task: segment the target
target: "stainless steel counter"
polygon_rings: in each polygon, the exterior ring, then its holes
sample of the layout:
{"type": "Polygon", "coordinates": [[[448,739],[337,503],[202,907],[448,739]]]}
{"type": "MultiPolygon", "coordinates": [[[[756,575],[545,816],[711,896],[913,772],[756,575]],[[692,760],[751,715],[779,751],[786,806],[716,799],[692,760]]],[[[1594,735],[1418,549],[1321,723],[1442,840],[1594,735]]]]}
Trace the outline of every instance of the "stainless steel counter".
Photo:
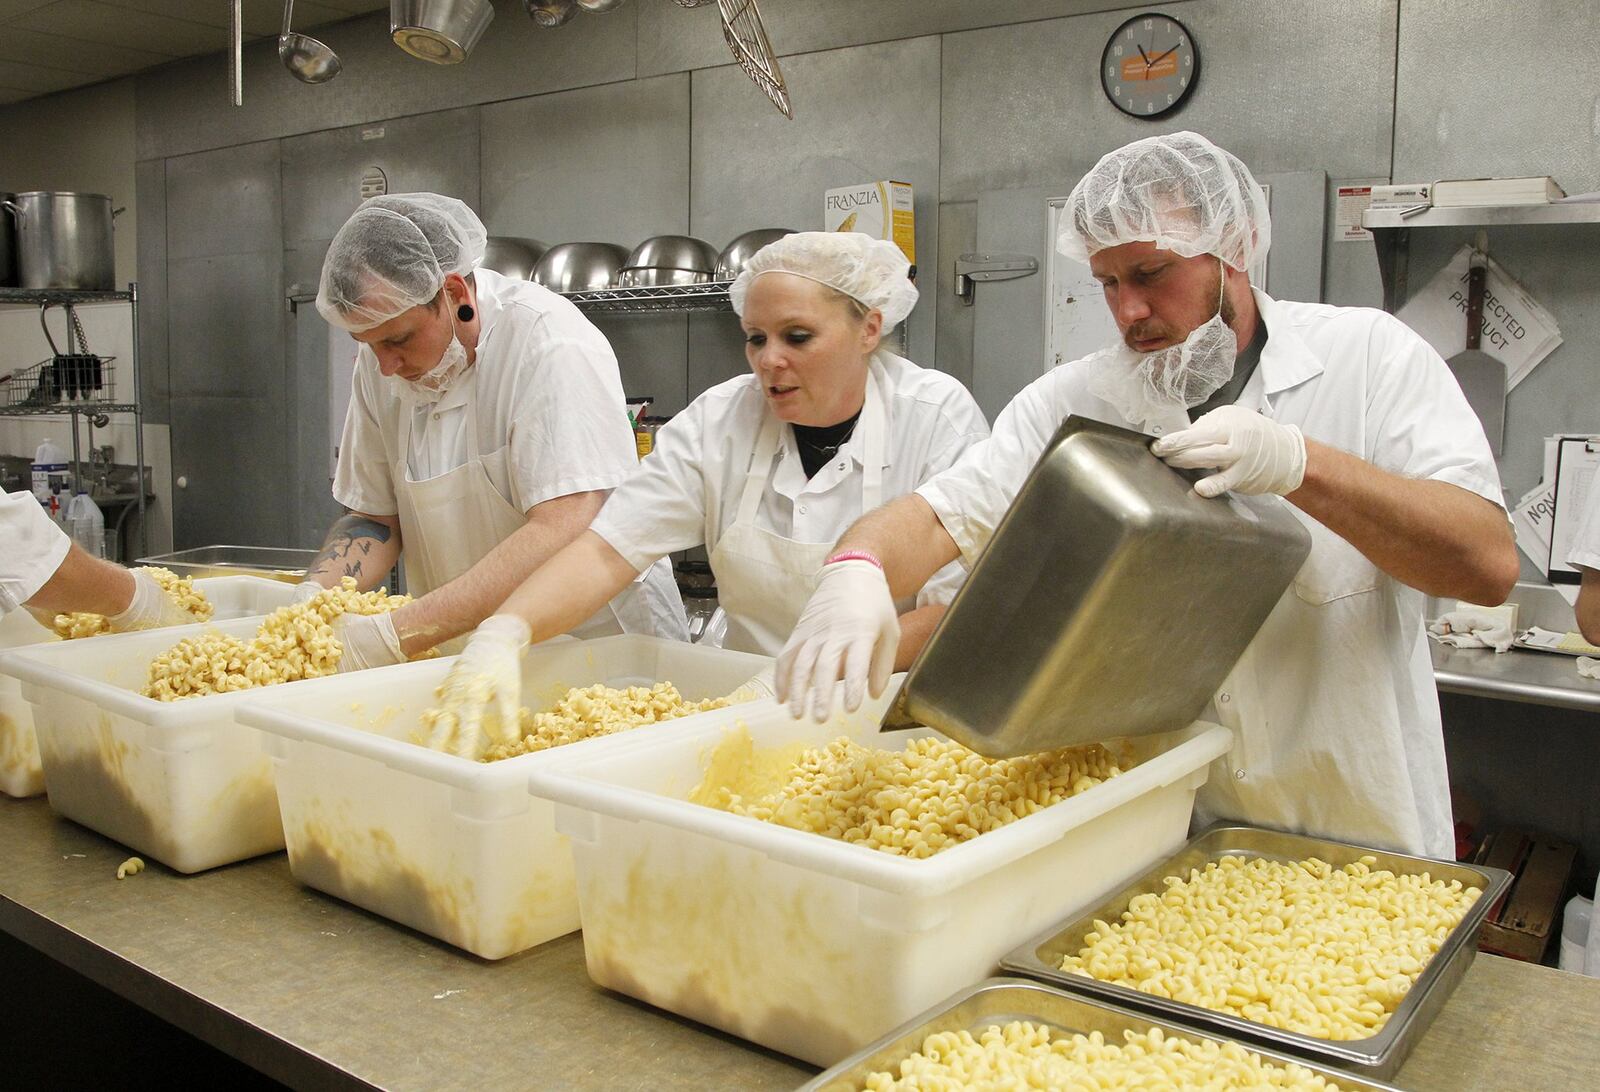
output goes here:
{"type": "Polygon", "coordinates": [[[1600,681],[1585,679],[1578,674],[1575,656],[1519,650],[1498,654],[1490,649],[1457,649],[1430,641],[1435,680],[1440,691],[1587,711],[1600,711],[1600,681]]]}
{"type": "MultiPolygon", "coordinates": [[[[1429,640],[1437,688],[1441,691],[1587,711],[1600,711],[1600,682],[1579,677],[1574,656],[1518,650],[1499,655],[1490,649],[1457,649],[1429,640]]],[[[1573,608],[1551,585],[1518,581],[1507,601],[1518,606],[1518,627],[1538,626],[1561,634],[1578,628],[1573,608]]],[[[1455,607],[1455,601],[1428,599],[1424,616],[1433,620],[1455,607]]]]}
{"type": "MultiPolygon", "coordinates": [[[[114,875],[124,849],[53,815],[44,801],[0,799],[0,928],[177,1026],[295,1087],[485,1088],[795,1088],[814,1069],[592,986],[584,970],[580,936],[575,934],[498,963],[487,963],[294,884],[282,853],[186,878],[156,865],[120,883],[114,875]]],[[[1563,1088],[1590,1086],[1600,1054],[1600,981],[1481,955],[1393,1083],[1414,1090],[1484,1087],[1563,1088]]]]}

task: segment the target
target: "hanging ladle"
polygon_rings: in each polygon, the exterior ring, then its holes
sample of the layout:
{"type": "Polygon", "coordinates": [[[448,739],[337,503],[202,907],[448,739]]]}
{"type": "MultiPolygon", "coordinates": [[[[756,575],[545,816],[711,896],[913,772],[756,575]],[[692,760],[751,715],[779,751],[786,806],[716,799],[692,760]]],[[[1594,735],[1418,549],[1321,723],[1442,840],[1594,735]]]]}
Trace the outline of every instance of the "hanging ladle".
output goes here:
{"type": "Polygon", "coordinates": [[[341,62],[333,50],[320,41],[305,34],[291,32],[293,0],[286,0],[282,31],[278,39],[279,56],[286,69],[299,80],[308,84],[319,84],[335,77],[341,70],[341,62]]]}

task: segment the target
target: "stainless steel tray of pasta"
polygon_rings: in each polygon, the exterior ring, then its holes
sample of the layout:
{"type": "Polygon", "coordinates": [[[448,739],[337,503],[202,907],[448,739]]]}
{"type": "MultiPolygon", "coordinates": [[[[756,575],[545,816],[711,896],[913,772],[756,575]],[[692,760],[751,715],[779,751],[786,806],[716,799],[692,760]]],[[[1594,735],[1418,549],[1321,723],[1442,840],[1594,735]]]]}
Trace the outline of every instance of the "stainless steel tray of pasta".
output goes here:
{"type": "Polygon", "coordinates": [[[973,985],[834,1066],[804,1086],[800,1092],[835,1092],[942,1087],[1012,1087],[1007,1078],[1021,1077],[1015,1087],[1089,1087],[1163,1087],[1279,1088],[1393,1091],[1390,1086],[1267,1049],[1261,1049],[1089,997],[1070,994],[1039,982],[995,977],[973,985]]]}
{"type": "Polygon", "coordinates": [[[1503,870],[1396,854],[1335,841],[1244,826],[1217,826],[1204,832],[1175,854],[1086,912],[1034,938],[1002,959],[1001,968],[1207,1032],[1254,1043],[1380,1079],[1394,1075],[1474,959],[1483,920],[1511,883],[1503,870]]]}

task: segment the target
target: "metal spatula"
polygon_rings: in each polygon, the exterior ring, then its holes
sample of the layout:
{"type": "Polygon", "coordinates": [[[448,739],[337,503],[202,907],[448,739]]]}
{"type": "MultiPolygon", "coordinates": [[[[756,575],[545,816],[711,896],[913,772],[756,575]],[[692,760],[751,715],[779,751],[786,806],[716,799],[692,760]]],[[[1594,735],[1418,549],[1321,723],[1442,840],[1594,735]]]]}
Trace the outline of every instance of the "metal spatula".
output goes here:
{"type": "Polygon", "coordinates": [[[1447,361],[1469,403],[1479,417],[1492,449],[1497,454],[1502,453],[1506,390],[1506,368],[1500,360],[1480,349],[1483,309],[1486,287],[1485,259],[1481,251],[1475,251],[1469,269],[1468,284],[1466,348],[1447,361]]]}

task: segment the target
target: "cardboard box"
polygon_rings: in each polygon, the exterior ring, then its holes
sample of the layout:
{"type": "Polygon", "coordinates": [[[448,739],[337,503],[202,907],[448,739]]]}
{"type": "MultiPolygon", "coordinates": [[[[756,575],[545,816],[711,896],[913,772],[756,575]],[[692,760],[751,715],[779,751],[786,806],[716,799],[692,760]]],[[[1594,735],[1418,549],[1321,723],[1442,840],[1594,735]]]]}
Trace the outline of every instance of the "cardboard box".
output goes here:
{"type": "Polygon", "coordinates": [[[905,254],[915,273],[915,255],[913,189],[909,183],[889,180],[830,189],[825,192],[824,229],[830,231],[854,231],[895,242],[905,254]]]}
{"type": "Polygon", "coordinates": [[[1530,962],[1541,963],[1558,920],[1576,856],[1575,845],[1521,831],[1508,830],[1489,835],[1477,854],[1477,862],[1512,872],[1514,882],[1499,905],[1491,909],[1480,936],[1479,950],[1530,962]]]}

